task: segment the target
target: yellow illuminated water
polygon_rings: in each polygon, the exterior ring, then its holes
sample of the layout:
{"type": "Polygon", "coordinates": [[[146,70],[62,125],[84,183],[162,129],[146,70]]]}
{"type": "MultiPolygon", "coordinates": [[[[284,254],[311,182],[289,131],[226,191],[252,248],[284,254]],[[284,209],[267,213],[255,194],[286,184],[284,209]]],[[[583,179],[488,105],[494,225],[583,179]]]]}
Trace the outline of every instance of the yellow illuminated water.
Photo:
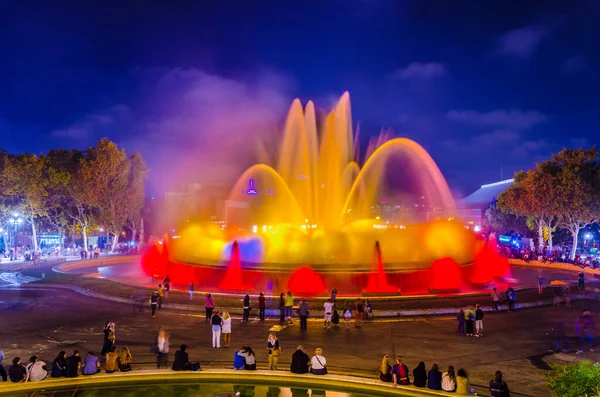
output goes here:
{"type": "Polygon", "coordinates": [[[318,128],[314,104],[309,101],[304,108],[298,99],[293,101],[287,117],[279,151],[273,164],[255,164],[243,172],[233,187],[227,199],[248,204],[252,224],[241,230],[232,230],[232,224],[224,230],[214,226],[194,226],[183,232],[182,240],[178,242],[177,257],[188,262],[202,263],[226,258],[229,245],[234,238],[240,242],[242,261],[262,262],[267,268],[272,264],[339,264],[341,268],[368,268],[372,262],[375,241],[379,241],[386,268],[409,269],[428,267],[433,260],[449,255],[462,264],[473,259],[475,236],[460,223],[447,217],[454,212],[455,204],[445,179],[429,154],[416,142],[407,138],[381,139],[367,151],[367,160],[359,163],[357,138],[353,133],[349,93],[345,93],[318,128]],[[378,203],[386,173],[411,173],[416,185],[410,189],[419,191],[431,206],[431,210],[444,215],[444,219],[433,222],[408,225],[387,224],[375,218],[372,206],[378,203]],[[393,157],[402,159],[407,168],[390,170],[386,166],[393,157]],[[248,194],[251,179],[258,194],[248,194]]]}

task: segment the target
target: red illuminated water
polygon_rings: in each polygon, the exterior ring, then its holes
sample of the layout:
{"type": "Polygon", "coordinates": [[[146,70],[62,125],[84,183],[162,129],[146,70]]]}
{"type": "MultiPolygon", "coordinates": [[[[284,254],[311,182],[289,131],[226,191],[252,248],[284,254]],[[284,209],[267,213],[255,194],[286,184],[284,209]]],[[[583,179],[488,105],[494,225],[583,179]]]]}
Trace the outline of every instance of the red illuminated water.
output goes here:
{"type": "Polygon", "coordinates": [[[455,260],[449,257],[436,260],[432,263],[431,270],[432,276],[429,288],[430,292],[435,293],[447,293],[460,291],[462,284],[462,272],[461,268],[455,260]]]}
{"type": "Polygon", "coordinates": [[[373,293],[382,293],[398,292],[399,288],[392,285],[388,283],[387,276],[384,269],[380,245],[378,240],[375,244],[375,255],[376,259],[373,268],[373,270],[369,277],[369,281],[367,286],[364,290],[364,292],[373,293]]]}
{"type": "Polygon", "coordinates": [[[326,287],[322,277],[309,266],[302,266],[293,273],[288,282],[288,289],[295,295],[316,296],[326,291],[326,287]]]}
{"type": "Polygon", "coordinates": [[[219,284],[219,288],[223,290],[237,291],[248,290],[252,289],[252,286],[244,285],[242,281],[242,273],[240,251],[239,246],[237,240],[232,243],[232,245],[229,263],[224,277],[219,284]]]}

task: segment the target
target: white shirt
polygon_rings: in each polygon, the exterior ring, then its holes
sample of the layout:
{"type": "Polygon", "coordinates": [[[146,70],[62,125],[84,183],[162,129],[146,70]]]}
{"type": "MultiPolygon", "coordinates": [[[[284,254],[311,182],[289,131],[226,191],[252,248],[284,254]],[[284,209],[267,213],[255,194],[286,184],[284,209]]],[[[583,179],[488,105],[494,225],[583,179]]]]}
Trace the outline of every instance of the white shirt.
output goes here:
{"type": "Polygon", "coordinates": [[[231,317],[222,320],[222,333],[231,333],[231,317]]]}
{"type": "Polygon", "coordinates": [[[325,314],[332,314],[333,310],[333,303],[331,302],[325,302],[323,306],[324,308],[325,314]]]}
{"type": "Polygon", "coordinates": [[[311,366],[313,369],[317,369],[317,370],[325,368],[326,363],[326,359],[322,356],[313,356],[311,359],[311,366]]]}
{"type": "Polygon", "coordinates": [[[169,351],[169,344],[167,339],[163,337],[158,337],[157,344],[158,351],[162,353],[168,353],[169,351]]]}
{"type": "Polygon", "coordinates": [[[43,361],[39,361],[39,360],[34,363],[27,366],[27,369],[29,373],[29,381],[33,382],[40,381],[44,379],[48,376],[48,371],[42,367],[46,365],[43,361]]]}
{"type": "Polygon", "coordinates": [[[256,363],[254,355],[251,355],[247,352],[238,351],[238,355],[245,358],[245,363],[249,365],[255,364],[256,363]]]}

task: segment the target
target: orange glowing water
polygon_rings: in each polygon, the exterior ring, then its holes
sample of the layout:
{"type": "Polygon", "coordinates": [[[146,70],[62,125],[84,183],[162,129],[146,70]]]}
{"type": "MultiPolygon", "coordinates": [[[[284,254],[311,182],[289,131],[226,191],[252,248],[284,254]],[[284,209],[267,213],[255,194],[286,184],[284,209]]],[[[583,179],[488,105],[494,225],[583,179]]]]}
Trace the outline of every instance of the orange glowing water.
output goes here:
{"type": "Polygon", "coordinates": [[[259,254],[254,258],[242,257],[242,262],[250,261],[261,262],[266,269],[272,264],[288,264],[291,269],[303,264],[343,265],[348,271],[371,268],[373,247],[376,241],[380,242],[386,269],[405,270],[427,268],[434,260],[444,257],[451,257],[460,264],[472,261],[474,250],[474,237],[461,223],[447,219],[454,212],[455,204],[445,179],[431,157],[418,143],[406,138],[388,139],[384,134],[369,147],[365,161],[359,161],[357,137],[353,133],[349,93],[344,93],[337,104],[318,128],[314,104],[309,101],[304,108],[299,100],[294,100],[288,114],[279,150],[272,162],[253,165],[243,172],[233,187],[227,199],[248,204],[255,227],[241,231],[233,238],[217,228],[195,226],[183,232],[176,255],[179,260],[195,263],[228,259],[229,253],[228,242],[237,239],[242,245],[258,240],[259,254]],[[372,215],[372,205],[380,201],[386,172],[400,173],[411,176],[416,186],[410,187],[425,197],[434,209],[445,215],[443,221],[394,228],[379,221],[372,215]],[[407,169],[388,170],[386,166],[392,158],[400,158],[407,169]],[[248,194],[250,179],[257,194],[248,194]]]}

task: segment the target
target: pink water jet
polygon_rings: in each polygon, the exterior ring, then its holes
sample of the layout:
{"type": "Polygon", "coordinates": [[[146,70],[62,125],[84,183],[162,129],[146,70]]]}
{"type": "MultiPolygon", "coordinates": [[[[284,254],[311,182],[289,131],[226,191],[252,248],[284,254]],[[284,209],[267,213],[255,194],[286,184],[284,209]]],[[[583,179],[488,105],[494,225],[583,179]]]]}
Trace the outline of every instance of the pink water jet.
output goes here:
{"type": "Polygon", "coordinates": [[[219,288],[223,290],[238,291],[248,290],[252,289],[252,286],[244,285],[242,281],[242,273],[240,251],[239,246],[237,240],[235,240],[232,245],[229,262],[226,273],[219,286],[219,288]]]}
{"type": "Polygon", "coordinates": [[[380,246],[379,241],[376,241],[375,246],[375,253],[376,259],[371,273],[369,277],[368,286],[362,291],[370,293],[387,293],[398,292],[400,289],[388,283],[386,274],[384,269],[380,246]]]}

